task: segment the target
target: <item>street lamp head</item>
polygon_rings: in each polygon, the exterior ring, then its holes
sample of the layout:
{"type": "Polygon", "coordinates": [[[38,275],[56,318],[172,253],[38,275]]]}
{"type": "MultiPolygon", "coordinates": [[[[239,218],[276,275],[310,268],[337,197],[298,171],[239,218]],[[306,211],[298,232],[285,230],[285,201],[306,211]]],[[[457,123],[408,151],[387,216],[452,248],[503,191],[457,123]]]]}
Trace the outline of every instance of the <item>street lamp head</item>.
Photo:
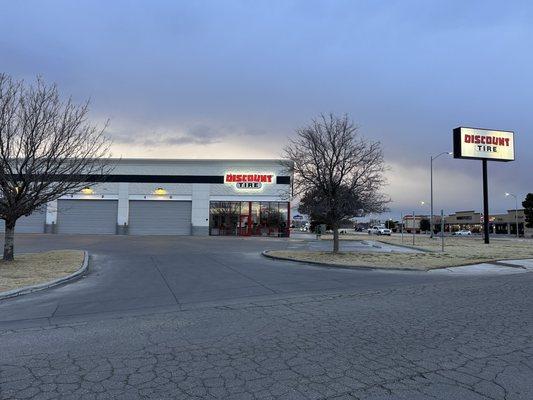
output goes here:
{"type": "Polygon", "coordinates": [[[447,155],[451,155],[454,153],[447,151],[443,152],[442,152],[434,156],[432,154],[431,159],[432,160],[434,160],[441,156],[447,154],[447,155]]]}
{"type": "Polygon", "coordinates": [[[505,196],[509,196],[511,194],[507,192],[506,191],[505,196]]]}

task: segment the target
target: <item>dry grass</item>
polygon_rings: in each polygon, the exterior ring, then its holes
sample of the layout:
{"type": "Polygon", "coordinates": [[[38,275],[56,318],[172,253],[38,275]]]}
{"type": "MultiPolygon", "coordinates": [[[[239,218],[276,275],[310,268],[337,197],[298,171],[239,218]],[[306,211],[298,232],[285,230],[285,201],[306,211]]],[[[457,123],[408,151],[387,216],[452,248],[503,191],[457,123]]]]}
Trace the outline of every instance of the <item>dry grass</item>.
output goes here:
{"type": "MultiPolygon", "coordinates": [[[[533,241],[526,239],[513,240],[505,239],[491,238],[489,245],[486,245],[481,237],[445,237],[445,252],[460,257],[477,258],[491,260],[495,260],[529,258],[533,258],[533,241]]],[[[415,237],[415,247],[431,251],[441,252],[441,238],[436,238],[432,239],[427,236],[415,237]]],[[[401,237],[396,236],[390,237],[380,237],[377,240],[387,243],[394,244],[401,244],[401,237]]],[[[404,237],[404,245],[412,246],[412,237],[404,237]]]]}
{"type": "Polygon", "coordinates": [[[84,252],[79,250],[61,250],[38,253],[16,254],[13,262],[6,262],[0,261],[0,292],[11,290],[54,280],[70,274],[76,271],[80,266],[83,260],[84,252]]]}
{"type": "MultiPolygon", "coordinates": [[[[360,266],[396,268],[405,268],[422,270],[487,262],[509,259],[522,259],[533,258],[533,241],[529,240],[514,241],[510,240],[492,239],[490,245],[485,245],[481,238],[446,238],[444,254],[440,251],[441,247],[440,238],[430,239],[429,237],[417,236],[415,240],[415,247],[431,251],[427,253],[410,253],[348,252],[335,255],[329,252],[293,251],[274,251],[269,254],[304,261],[312,261],[350,266],[360,266]]],[[[396,236],[386,237],[345,236],[343,240],[363,240],[368,239],[377,240],[392,244],[401,244],[401,238],[396,236]]],[[[412,238],[405,236],[403,245],[413,244],[408,240],[412,238]]]]}

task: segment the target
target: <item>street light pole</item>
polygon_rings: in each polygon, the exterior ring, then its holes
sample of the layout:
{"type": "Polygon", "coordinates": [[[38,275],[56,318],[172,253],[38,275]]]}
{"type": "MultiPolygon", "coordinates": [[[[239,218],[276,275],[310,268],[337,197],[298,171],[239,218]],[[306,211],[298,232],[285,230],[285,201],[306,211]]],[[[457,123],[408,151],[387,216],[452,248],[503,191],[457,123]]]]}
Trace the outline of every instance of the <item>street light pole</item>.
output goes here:
{"type": "Polygon", "coordinates": [[[515,194],[509,193],[508,192],[504,194],[507,196],[511,196],[514,197],[515,201],[515,219],[516,233],[516,237],[519,238],[518,219],[517,215],[518,201],[517,197],[515,194]]]}
{"type": "Polygon", "coordinates": [[[430,188],[431,186],[430,193],[430,238],[433,238],[433,160],[434,160],[433,156],[431,156],[430,167],[430,188]]]}
{"type": "Polygon", "coordinates": [[[433,229],[434,231],[434,224],[433,219],[434,221],[433,210],[433,161],[442,155],[447,154],[451,156],[452,152],[443,152],[435,156],[431,156],[430,159],[430,238],[434,237],[433,229]]]}

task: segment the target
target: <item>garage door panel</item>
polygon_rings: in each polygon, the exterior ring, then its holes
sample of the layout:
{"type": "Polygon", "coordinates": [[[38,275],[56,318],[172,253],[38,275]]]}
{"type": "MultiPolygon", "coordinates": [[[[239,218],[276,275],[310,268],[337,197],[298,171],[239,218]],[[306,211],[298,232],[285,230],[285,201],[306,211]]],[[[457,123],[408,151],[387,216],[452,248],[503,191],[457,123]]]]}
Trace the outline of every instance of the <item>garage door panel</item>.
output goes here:
{"type": "Polygon", "coordinates": [[[134,200],[129,201],[129,233],[132,235],[191,235],[191,201],[152,201],[148,200],[144,201],[134,200]]]}
{"type": "MultiPolygon", "coordinates": [[[[24,216],[18,219],[16,223],[15,229],[15,233],[43,233],[46,219],[46,214],[44,210],[37,210],[28,216],[24,216]]],[[[0,219],[0,233],[4,233],[5,229],[5,221],[0,219]]]]}
{"type": "Polygon", "coordinates": [[[63,234],[116,234],[116,229],[118,206],[118,201],[114,200],[58,200],[57,232],[63,234]]]}

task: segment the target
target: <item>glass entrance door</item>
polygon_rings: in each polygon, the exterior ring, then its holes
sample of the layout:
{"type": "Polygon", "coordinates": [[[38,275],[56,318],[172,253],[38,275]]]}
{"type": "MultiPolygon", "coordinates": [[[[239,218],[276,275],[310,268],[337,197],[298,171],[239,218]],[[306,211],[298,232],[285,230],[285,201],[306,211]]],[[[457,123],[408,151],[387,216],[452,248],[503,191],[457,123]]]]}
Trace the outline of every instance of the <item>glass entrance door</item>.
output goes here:
{"type": "Polygon", "coordinates": [[[240,202],[240,210],[239,225],[238,230],[240,236],[247,236],[251,235],[251,219],[249,206],[249,202],[240,202]]]}

